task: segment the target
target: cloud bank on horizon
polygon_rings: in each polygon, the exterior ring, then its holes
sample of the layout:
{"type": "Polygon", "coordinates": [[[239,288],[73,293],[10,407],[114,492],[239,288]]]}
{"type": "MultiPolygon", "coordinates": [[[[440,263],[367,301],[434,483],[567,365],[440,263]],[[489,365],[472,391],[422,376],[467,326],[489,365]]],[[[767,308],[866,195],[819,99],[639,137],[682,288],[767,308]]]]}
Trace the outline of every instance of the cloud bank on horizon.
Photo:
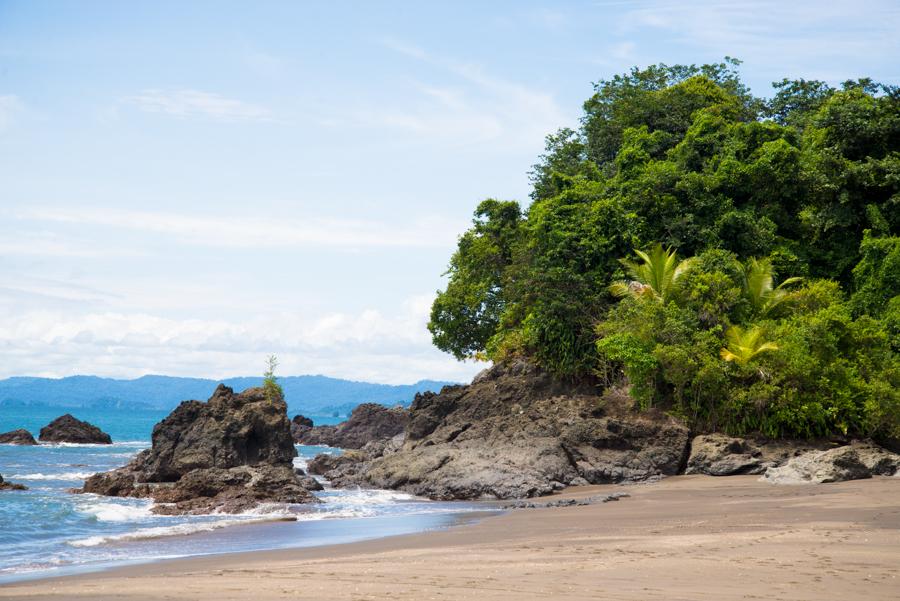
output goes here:
{"type": "Polygon", "coordinates": [[[466,380],[484,365],[458,362],[432,348],[425,326],[430,303],[454,246],[478,201],[487,197],[528,200],[528,168],[542,151],[544,135],[575,123],[593,82],[641,64],[713,62],[728,54],[744,60],[744,77],[758,95],[768,95],[770,82],[786,76],[837,82],[863,76],[893,83],[900,81],[900,6],[887,0],[844,2],[600,1],[595,2],[437,3],[367,3],[330,6],[288,2],[234,3],[56,5],[53,11],[27,1],[0,2],[0,344],[4,358],[0,376],[93,374],[128,378],[148,373],[216,377],[258,373],[267,354],[278,353],[284,374],[314,373],[387,383],[411,382],[424,378],[466,380]]]}

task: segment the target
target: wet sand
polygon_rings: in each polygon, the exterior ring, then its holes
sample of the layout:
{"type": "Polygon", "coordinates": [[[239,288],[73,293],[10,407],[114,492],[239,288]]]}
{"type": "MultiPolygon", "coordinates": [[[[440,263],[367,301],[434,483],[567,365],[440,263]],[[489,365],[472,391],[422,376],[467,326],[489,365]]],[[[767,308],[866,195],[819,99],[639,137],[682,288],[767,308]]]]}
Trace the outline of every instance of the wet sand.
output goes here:
{"type": "Polygon", "coordinates": [[[726,477],[682,476],[647,485],[583,487],[561,496],[578,497],[624,491],[632,495],[619,501],[589,506],[518,510],[447,530],[336,546],[210,556],[113,569],[101,573],[0,585],[0,599],[154,600],[159,599],[212,601],[285,599],[358,601],[374,599],[408,600],[457,599],[520,601],[525,599],[604,600],[892,600],[900,599],[900,476],[824,485],[775,486],[757,481],[755,476],[726,477]]]}

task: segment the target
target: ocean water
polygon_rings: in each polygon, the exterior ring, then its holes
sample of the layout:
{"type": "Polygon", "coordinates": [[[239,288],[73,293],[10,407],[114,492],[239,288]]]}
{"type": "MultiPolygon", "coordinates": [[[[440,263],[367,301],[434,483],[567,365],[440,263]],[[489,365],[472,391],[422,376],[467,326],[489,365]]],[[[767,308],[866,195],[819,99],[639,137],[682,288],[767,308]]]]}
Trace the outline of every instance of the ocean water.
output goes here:
{"type": "MultiPolygon", "coordinates": [[[[152,428],[168,412],[162,411],[76,410],[71,412],[77,417],[94,423],[113,437],[113,445],[80,445],[56,444],[27,447],[0,444],[0,472],[6,480],[25,484],[29,491],[0,491],[0,582],[94,570],[127,563],[217,553],[334,544],[447,527],[478,508],[471,504],[433,502],[393,491],[327,489],[316,494],[325,502],[315,505],[267,505],[242,515],[160,516],[150,513],[150,501],[72,494],[69,490],[80,486],[88,475],[123,465],[142,449],[149,447],[152,428]]],[[[0,433],[24,426],[36,436],[40,428],[65,411],[58,409],[0,408],[0,433]]],[[[320,452],[340,453],[337,448],[298,446],[297,467],[320,452]]],[[[316,422],[338,421],[326,418],[316,422]]]]}

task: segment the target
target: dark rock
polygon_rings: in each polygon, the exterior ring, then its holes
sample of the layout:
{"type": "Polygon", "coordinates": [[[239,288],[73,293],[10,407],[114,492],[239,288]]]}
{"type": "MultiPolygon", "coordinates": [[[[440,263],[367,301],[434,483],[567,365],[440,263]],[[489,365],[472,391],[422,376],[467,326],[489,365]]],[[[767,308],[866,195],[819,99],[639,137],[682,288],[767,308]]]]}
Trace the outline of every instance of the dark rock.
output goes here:
{"type": "Polygon", "coordinates": [[[618,501],[619,499],[630,497],[628,493],[620,492],[607,495],[602,495],[594,496],[583,499],[565,499],[540,503],[525,501],[518,501],[500,506],[501,509],[525,509],[582,506],[618,501]]]}
{"type": "Polygon", "coordinates": [[[36,445],[37,443],[32,435],[29,431],[22,429],[18,429],[4,433],[0,433],[0,444],[24,445],[36,445]]]}
{"type": "Polygon", "coordinates": [[[4,481],[2,475],[0,475],[0,491],[5,490],[27,490],[27,487],[25,485],[14,483],[4,481]]]}
{"type": "Polygon", "coordinates": [[[317,501],[293,470],[292,462],[296,454],[291,438],[285,403],[282,399],[269,400],[262,388],[253,388],[237,394],[221,384],[207,402],[185,401],[153,429],[151,448],[142,452],[126,467],[88,477],[82,492],[114,496],[150,497],[157,502],[154,511],[167,514],[222,512],[241,512],[263,502],[286,503],[308,503],[317,501]]]}
{"type": "Polygon", "coordinates": [[[307,468],[308,474],[319,475],[323,475],[327,473],[332,472],[342,467],[358,464],[364,460],[365,456],[361,452],[348,451],[339,455],[323,453],[316,455],[313,459],[308,462],[307,468]]]}
{"type": "Polygon", "coordinates": [[[334,486],[366,486],[401,490],[435,499],[518,498],[541,496],[574,484],[640,481],[677,473],[686,457],[689,430],[675,419],[655,411],[637,413],[616,407],[603,407],[595,386],[589,383],[575,384],[557,379],[527,361],[496,366],[482,373],[468,386],[446,386],[439,394],[425,393],[417,395],[411,407],[404,440],[399,448],[365,449],[366,458],[363,462],[343,463],[324,473],[334,486]]]}
{"type": "Polygon", "coordinates": [[[97,427],[85,421],[79,420],[68,413],[52,421],[52,422],[40,430],[39,437],[40,442],[61,443],[94,444],[112,444],[111,437],[97,427]]]}
{"type": "Polygon", "coordinates": [[[352,449],[359,449],[371,442],[389,439],[403,432],[408,419],[408,411],[401,407],[389,408],[376,403],[365,403],[355,407],[348,420],[336,426],[313,426],[310,420],[301,416],[296,416],[292,425],[292,434],[295,442],[306,445],[321,445],[352,449]]]}
{"type": "Polygon", "coordinates": [[[293,428],[293,426],[304,427],[314,427],[314,423],[312,419],[306,417],[298,414],[292,419],[291,424],[293,428]]]}
{"type": "Polygon", "coordinates": [[[848,445],[824,451],[810,451],[790,459],[782,466],[769,468],[763,477],[764,480],[777,484],[826,483],[869,478],[877,475],[890,476],[897,474],[900,469],[900,455],[884,449],[869,441],[855,441],[848,445]]]}
{"type": "Polygon", "coordinates": [[[310,418],[297,414],[291,421],[290,428],[292,439],[296,441],[300,440],[304,434],[308,432],[314,428],[314,423],[310,418]]]}

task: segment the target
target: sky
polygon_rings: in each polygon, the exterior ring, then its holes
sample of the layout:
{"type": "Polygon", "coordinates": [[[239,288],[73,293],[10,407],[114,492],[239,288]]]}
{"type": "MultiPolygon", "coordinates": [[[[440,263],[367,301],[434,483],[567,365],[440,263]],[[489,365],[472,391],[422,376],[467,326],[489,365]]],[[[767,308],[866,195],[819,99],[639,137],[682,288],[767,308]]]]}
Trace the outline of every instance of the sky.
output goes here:
{"type": "Polygon", "coordinates": [[[864,76],[900,84],[900,3],[888,0],[761,2],[728,1],[462,2],[128,2],[0,1],[0,377],[90,374],[130,379],[148,373],[216,378],[260,374],[268,354],[277,354],[282,375],[317,374],[386,383],[409,383],[423,378],[465,381],[485,365],[458,361],[432,348],[425,323],[455,244],[479,201],[488,197],[528,201],[528,170],[542,150],[544,136],[563,126],[575,126],[593,83],[638,65],[719,62],[725,55],[741,58],[744,78],[757,95],[770,95],[770,83],[783,77],[840,81],[864,76]]]}

